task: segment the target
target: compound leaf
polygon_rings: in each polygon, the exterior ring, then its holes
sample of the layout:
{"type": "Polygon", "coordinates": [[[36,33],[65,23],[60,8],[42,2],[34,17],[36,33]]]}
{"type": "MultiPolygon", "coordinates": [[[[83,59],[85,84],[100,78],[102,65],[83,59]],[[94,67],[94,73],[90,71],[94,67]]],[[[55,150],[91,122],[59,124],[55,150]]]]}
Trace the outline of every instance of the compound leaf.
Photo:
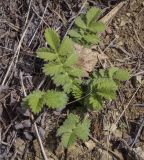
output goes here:
{"type": "Polygon", "coordinates": [[[102,101],[101,97],[97,96],[99,95],[93,96],[95,95],[90,95],[90,97],[88,99],[90,105],[90,109],[91,108],[98,111],[99,110],[102,108],[102,101]]]}
{"type": "Polygon", "coordinates": [[[88,119],[84,119],[83,122],[80,122],[80,120],[78,116],[73,114],[69,114],[67,118],[64,122],[62,126],[57,130],[57,134],[58,136],[62,136],[62,137],[61,141],[64,147],[67,148],[71,145],[75,143],[75,142],[78,138],[84,141],[85,140],[88,138],[89,133],[90,121],[88,119]]]}
{"type": "Polygon", "coordinates": [[[119,70],[118,69],[117,67],[111,67],[110,69],[109,67],[108,74],[110,78],[113,78],[115,72],[119,70]]]}
{"type": "Polygon", "coordinates": [[[61,140],[61,142],[65,148],[69,148],[68,147],[74,144],[77,138],[77,137],[73,132],[69,132],[64,134],[63,133],[61,140]]]}

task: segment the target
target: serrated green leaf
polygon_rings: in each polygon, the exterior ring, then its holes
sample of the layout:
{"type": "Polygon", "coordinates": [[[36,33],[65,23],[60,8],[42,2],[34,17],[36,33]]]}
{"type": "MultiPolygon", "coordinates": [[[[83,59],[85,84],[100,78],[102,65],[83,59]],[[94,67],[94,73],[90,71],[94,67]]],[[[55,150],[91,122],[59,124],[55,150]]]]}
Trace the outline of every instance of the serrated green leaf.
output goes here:
{"type": "Polygon", "coordinates": [[[69,31],[68,35],[71,37],[77,38],[81,38],[82,37],[81,34],[80,34],[76,31],[72,29],[72,30],[69,31]]]}
{"type": "Polygon", "coordinates": [[[31,93],[25,98],[24,99],[23,101],[25,101],[31,109],[33,113],[39,113],[41,110],[43,106],[43,97],[45,93],[46,92],[44,92],[37,90],[35,91],[34,91],[31,93]]]}
{"type": "Polygon", "coordinates": [[[68,37],[65,37],[61,44],[60,48],[59,49],[59,54],[61,55],[65,55],[69,53],[74,53],[74,49],[72,40],[68,37]]]}
{"type": "Polygon", "coordinates": [[[86,15],[87,25],[89,26],[90,23],[94,21],[98,20],[98,19],[101,14],[101,10],[97,8],[93,7],[90,9],[89,10],[86,15]]]}
{"type": "Polygon", "coordinates": [[[81,98],[83,92],[82,91],[81,87],[79,86],[74,85],[72,89],[72,95],[73,95],[75,99],[77,99],[81,98]]]}
{"type": "Polygon", "coordinates": [[[59,136],[60,136],[64,133],[67,132],[72,132],[72,129],[76,127],[76,125],[79,121],[79,117],[78,116],[71,113],[70,113],[67,118],[64,122],[62,126],[61,125],[59,129],[58,127],[57,134],[59,136]]]}
{"type": "Polygon", "coordinates": [[[124,81],[129,79],[130,76],[128,71],[123,69],[120,69],[116,71],[114,75],[114,79],[116,79],[120,81],[124,81]]]}
{"type": "Polygon", "coordinates": [[[99,43],[99,39],[97,35],[93,34],[88,34],[83,37],[86,42],[94,44],[98,44],[99,43]]]}
{"type": "Polygon", "coordinates": [[[90,120],[88,119],[84,119],[83,122],[78,124],[76,128],[75,130],[74,128],[74,133],[76,134],[78,138],[84,141],[85,141],[89,138],[88,137],[90,130],[89,131],[90,124],[90,120]]]}
{"type": "Polygon", "coordinates": [[[99,111],[102,107],[102,98],[97,95],[96,96],[92,95],[90,95],[89,100],[88,98],[89,102],[89,104],[92,106],[89,106],[93,108],[92,109],[99,111]]]}
{"type": "Polygon", "coordinates": [[[43,73],[44,71],[45,75],[48,75],[53,76],[62,72],[63,70],[63,65],[61,64],[57,64],[53,63],[55,64],[49,63],[47,64],[45,64],[43,68],[43,73]]]}
{"type": "Polygon", "coordinates": [[[62,137],[61,141],[64,147],[67,148],[72,145],[76,142],[77,137],[73,132],[71,133],[66,133],[62,135],[62,137]]]}
{"type": "Polygon", "coordinates": [[[51,61],[56,59],[57,57],[57,55],[51,52],[46,48],[39,48],[37,51],[37,56],[45,61],[51,61]]]}
{"type": "Polygon", "coordinates": [[[63,86],[64,92],[69,93],[71,92],[72,86],[73,86],[72,81],[69,83],[67,83],[63,86]]]}
{"type": "Polygon", "coordinates": [[[88,30],[89,30],[94,33],[99,33],[104,32],[106,28],[104,24],[101,22],[94,22],[90,24],[88,30]]]}
{"type": "Polygon", "coordinates": [[[110,69],[109,67],[108,74],[110,78],[113,78],[114,73],[119,70],[118,69],[117,67],[111,67],[110,69]]]}
{"type": "Polygon", "coordinates": [[[83,76],[83,70],[79,68],[72,68],[69,73],[70,75],[75,77],[79,77],[79,78],[83,76]]]}
{"type": "Polygon", "coordinates": [[[64,86],[65,84],[70,83],[70,77],[67,75],[69,74],[63,73],[59,74],[57,74],[52,78],[54,82],[56,85],[56,86],[60,86],[60,85],[64,86]]]}
{"type": "Polygon", "coordinates": [[[86,29],[86,24],[85,23],[80,16],[76,18],[75,23],[77,26],[83,29],[86,29]]]}
{"type": "Polygon", "coordinates": [[[97,91],[97,95],[98,95],[106,99],[111,100],[115,99],[116,97],[116,92],[113,90],[99,90],[101,91],[97,91]]]}
{"type": "Polygon", "coordinates": [[[45,38],[48,44],[53,50],[57,51],[58,48],[60,44],[60,40],[59,36],[56,32],[56,31],[50,28],[49,28],[45,30],[45,35],[44,33],[45,37],[45,38]]]}
{"type": "Polygon", "coordinates": [[[78,59],[78,58],[77,54],[74,53],[69,56],[64,64],[64,65],[68,66],[72,66],[72,65],[76,64],[76,63],[78,59]]]}
{"type": "Polygon", "coordinates": [[[110,90],[108,91],[114,90],[114,91],[118,89],[118,87],[114,80],[107,78],[99,78],[99,79],[95,81],[96,89],[96,90],[100,90],[98,91],[106,89],[104,90],[110,90]]]}
{"type": "Polygon", "coordinates": [[[65,93],[52,90],[48,90],[44,96],[44,103],[50,108],[62,108],[66,106],[68,99],[67,95],[65,93]]]}

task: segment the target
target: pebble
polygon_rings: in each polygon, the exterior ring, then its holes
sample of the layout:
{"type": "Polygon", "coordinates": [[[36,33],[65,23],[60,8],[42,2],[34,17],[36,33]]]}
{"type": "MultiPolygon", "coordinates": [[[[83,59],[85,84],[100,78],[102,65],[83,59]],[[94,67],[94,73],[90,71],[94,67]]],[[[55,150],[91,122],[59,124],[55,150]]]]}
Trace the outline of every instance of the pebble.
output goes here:
{"type": "Polygon", "coordinates": [[[126,13],[126,14],[129,18],[131,14],[130,13],[126,13]]]}

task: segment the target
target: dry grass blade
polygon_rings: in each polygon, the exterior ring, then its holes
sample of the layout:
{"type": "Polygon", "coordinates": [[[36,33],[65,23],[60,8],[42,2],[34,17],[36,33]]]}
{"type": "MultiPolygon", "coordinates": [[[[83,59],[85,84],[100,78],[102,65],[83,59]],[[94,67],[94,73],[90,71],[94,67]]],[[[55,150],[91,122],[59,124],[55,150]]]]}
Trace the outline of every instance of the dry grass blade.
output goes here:
{"type": "Polygon", "coordinates": [[[141,84],[140,84],[136,91],[134,93],[130,100],[126,106],[123,111],[120,115],[115,123],[115,126],[117,126],[120,120],[124,114],[125,112],[128,108],[131,102],[140,88],[141,86],[141,84]]]}
{"type": "Polygon", "coordinates": [[[111,154],[116,158],[119,160],[120,160],[122,159],[118,156],[120,155],[118,155],[109,148],[105,146],[96,139],[94,138],[90,135],[89,134],[89,138],[93,140],[95,143],[99,144],[102,148],[103,149],[106,151],[107,151],[111,154]]]}

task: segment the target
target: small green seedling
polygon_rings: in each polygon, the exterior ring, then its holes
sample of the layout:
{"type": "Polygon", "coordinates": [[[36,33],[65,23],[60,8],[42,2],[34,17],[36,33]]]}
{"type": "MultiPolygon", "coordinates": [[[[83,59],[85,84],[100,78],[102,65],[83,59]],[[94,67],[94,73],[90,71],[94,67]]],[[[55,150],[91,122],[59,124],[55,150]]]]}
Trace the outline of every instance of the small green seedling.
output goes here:
{"type": "Polygon", "coordinates": [[[101,14],[101,10],[97,8],[93,7],[87,12],[85,16],[78,16],[75,21],[75,27],[71,30],[69,32],[69,36],[73,38],[74,41],[86,46],[88,46],[94,44],[98,44],[99,40],[99,33],[103,32],[105,30],[105,26],[102,22],[98,21],[98,19],[101,14]]]}

